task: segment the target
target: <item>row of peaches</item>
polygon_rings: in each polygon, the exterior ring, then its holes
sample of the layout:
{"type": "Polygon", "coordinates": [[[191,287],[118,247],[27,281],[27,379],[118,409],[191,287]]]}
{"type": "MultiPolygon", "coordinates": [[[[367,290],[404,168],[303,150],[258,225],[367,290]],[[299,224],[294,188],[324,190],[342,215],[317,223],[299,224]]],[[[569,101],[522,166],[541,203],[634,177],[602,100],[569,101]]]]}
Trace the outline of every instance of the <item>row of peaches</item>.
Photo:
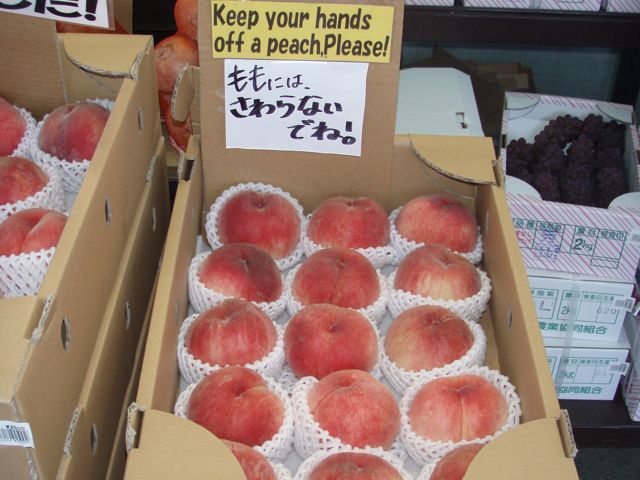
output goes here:
{"type": "Polygon", "coordinates": [[[468,259],[481,260],[482,248],[474,215],[454,198],[432,195],[415,198],[389,216],[379,204],[369,198],[328,198],[307,217],[292,195],[268,184],[239,184],[225,191],[212,205],[205,222],[206,238],[214,250],[196,254],[189,269],[189,297],[195,313],[183,322],[178,341],[178,361],[182,377],[188,384],[177,399],[174,412],[201,425],[229,444],[249,479],[291,478],[283,463],[296,469],[295,479],[362,478],[413,479],[403,464],[408,455],[422,469],[418,479],[461,479],[470,461],[484,444],[519,422],[519,400],[507,378],[483,366],[487,339],[477,322],[486,308],[490,291],[489,279],[468,259]],[[305,460],[292,466],[291,456],[305,460]]]}
{"type": "Polygon", "coordinates": [[[109,116],[110,101],[90,101],[60,106],[47,115],[39,122],[25,109],[13,105],[0,96],[0,296],[36,295],[66,222],[71,198],[79,189],[109,116]]]}

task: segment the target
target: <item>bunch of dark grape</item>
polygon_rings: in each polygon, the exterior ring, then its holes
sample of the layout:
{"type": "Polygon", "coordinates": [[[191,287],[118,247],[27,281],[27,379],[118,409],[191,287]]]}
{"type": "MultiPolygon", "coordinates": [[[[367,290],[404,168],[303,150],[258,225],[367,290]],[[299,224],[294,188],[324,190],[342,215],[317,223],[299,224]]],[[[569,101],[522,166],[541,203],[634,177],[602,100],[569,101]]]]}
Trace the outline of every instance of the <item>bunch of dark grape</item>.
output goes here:
{"type": "Polygon", "coordinates": [[[507,146],[507,174],[521,179],[532,185],[540,194],[544,200],[589,206],[607,207],[614,198],[628,191],[624,169],[625,125],[614,121],[605,122],[600,115],[590,114],[582,120],[570,115],[559,116],[549,122],[535,137],[533,143],[527,143],[525,139],[512,140],[507,146]]]}

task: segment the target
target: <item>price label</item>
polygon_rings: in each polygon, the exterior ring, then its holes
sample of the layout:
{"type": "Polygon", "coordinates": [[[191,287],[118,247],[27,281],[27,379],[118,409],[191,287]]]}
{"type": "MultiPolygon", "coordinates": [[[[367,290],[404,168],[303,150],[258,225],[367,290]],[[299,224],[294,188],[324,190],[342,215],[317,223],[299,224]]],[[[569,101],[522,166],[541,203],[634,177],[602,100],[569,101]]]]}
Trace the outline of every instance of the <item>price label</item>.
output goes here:
{"type": "Polygon", "coordinates": [[[22,423],[6,421],[0,421],[0,445],[9,446],[17,446],[29,448],[34,448],[34,444],[32,432],[29,423],[22,423]]]}

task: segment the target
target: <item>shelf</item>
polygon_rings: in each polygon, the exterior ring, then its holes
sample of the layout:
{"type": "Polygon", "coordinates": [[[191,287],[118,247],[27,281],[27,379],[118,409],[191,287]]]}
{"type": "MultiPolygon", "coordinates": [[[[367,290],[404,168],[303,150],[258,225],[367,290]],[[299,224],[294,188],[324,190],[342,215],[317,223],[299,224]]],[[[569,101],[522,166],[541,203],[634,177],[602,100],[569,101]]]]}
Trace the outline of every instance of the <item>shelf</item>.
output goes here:
{"type": "Polygon", "coordinates": [[[637,447],[640,443],[640,422],[631,421],[619,388],[614,399],[610,401],[564,400],[560,401],[561,408],[567,409],[571,420],[573,432],[578,448],[597,447],[637,447]]]}
{"type": "Polygon", "coordinates": [[[524,45],[599,47],[640,49],[640,14],[621,14],[605,12],[567,12],[553,11],[482,9],[456,6],[446,7],[405,6],[403,40],[420,42],[451,43],[518,44],[524,45]]]}

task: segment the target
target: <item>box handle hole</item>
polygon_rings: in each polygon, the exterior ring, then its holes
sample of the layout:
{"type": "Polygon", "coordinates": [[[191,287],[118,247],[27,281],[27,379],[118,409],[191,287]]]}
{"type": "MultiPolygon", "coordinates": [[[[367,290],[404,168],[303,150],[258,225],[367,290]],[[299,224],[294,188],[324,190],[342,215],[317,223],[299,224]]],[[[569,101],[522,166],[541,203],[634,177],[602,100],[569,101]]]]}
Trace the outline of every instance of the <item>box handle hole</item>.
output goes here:
{"type": "Polygon", "coordinates": [[[70,343],[70,323],[69,318],[65,316],[62,320],[61,325],[61,340],[63,349],[66,353],[68,351],[70,343]]]}
{"type": "Polygon", "coordinates": [[[144,129],[144,111],[142,107],[139,107],[138,110],[138,126],[140,133],[142,133],[144,129]]]}
{"type": "Polygon", "coordinates": [[[157,211],[155,205],[152,209],[152,232],[154,232],[155,234],[157,227],[157,211]]]}
{"type": "Polygon", "coordinates": [[[125,319],[125,330],[129,330],[131,323],[131,309],[129,301],[125,301],[125,313],[124,317],[125,319]]]}
{"type": "Polygon", "coordinates": [[[97,428],[95,424],[96,423],[93,423],[91,429],[90,435],[91,447],[92,454],[95,455],[97,451],[98,447],[99,439],[97,428]]]}
{"type": "Polygon", "coordinates": [[[111,223],[112,219],[112,209],[111,202],[109,197],[108,196],[105,200],[104,209],[105,216],[105,220],[108,227],[111,223]]]}

